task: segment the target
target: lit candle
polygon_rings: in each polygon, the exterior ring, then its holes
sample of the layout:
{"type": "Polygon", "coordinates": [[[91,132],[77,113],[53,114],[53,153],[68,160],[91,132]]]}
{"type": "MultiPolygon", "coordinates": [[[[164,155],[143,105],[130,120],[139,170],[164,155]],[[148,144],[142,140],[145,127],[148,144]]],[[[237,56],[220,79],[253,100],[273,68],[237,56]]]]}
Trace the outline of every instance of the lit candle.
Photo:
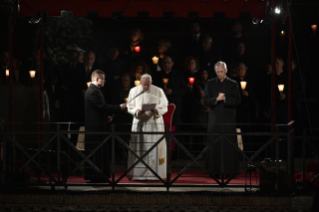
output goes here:
{"type": "Polygon", "coordinates": [[[195,80],[195,79],[196,78],[192,77],[187,78],[189,79],[189,83],[191,84],[191,88],[192,90],[192,86],[195,80]]]}
{"type": "Polygon", "coordinates": [[[87,87],[89,88],[91,83],[92,82],[87,82],[87,87]]]}
{"type": "Polygon", "coordinates": [[[29,73],[31,78],[34,78],[36,73],[36,71],[34,70],[30,70],[29,73]]]}
{"type": "Polygon", "coordinates": [[[317,28],[317,25],[311,25],[312,31],[315,32],[316,32],[317,28]]]}
{"type": "Polygon", "coordinates": [[[128,98],[124,98],[124,102],[126,103],[128,98]]]}
{"type": "Polygon", "coordinates": [[[8,78],[9,74],[9,69],[6,69],[6,75],[8,78]]]}
{"type": "Polygon", "coordinates": [[[167,78],[163,78],[164,89],[165,87],[165,90],[168,83],[169,79],[167,78]]]}
{"type": "Polygon", "coordinates": [[[135,46],[134,49],[136,52],[140,52],[140,46],[135,46]]]}
{"type": "Polygon", "coordinates": [[[247,82],[246,81],[241,81],[240,83],[242,91],[243,90],[245,90],[247,82]]]}
{"type": "Polygon", "coordinates": [[[281,37],[284,37],[285,36],[285,32],[283,31],[281,31],[280,34],[281,37]]]}
{"type": "Polygon", "coordinates": [[[135,86],[139,86],[140,85],[140,81],[139,80],[135,80],[134,82],[135,86]]]}
{"type": "Polygon", "coordinates": [[[284,88],[284,84],[278,84],[278,88],[281,94],[283,92],[284,88]]]}
{"type": "Polygon", "coordinates": [[[158,64],[159,58],[155,56],[152,58],[153,64],[158,64]]]}

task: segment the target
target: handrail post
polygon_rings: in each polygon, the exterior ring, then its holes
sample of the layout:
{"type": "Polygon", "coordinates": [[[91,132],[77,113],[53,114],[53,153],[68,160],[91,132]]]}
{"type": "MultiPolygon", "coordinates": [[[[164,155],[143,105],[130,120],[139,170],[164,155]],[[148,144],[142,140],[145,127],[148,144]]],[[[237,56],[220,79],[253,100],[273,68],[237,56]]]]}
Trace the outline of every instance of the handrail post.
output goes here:
{"type": "Polygon", "coordinates": [[[303,179],[302,177],[303,181],[302,180],[303,184],[304,187],[305,183],[305,175],[306,169],[305,165],[306,166],[305,162],[306,160],[305,155],[306,149],[305,151],[306,147],[306,135],[307,137],[306,129],[304,129],[303,132],[302,147],[302,171],[303,179]]]}
{"type": "Polygon", "coordinates": [[[275,183],[276,191],[280,190],[279,189],[279,128],[280,127],[276,126],[276,185],[275,183]]]}
{"type": "Polygon", "coordinates": [[[112,186],[112,191],[116,190],[115,189],[115,134],[114,136],[115,128],[113,123],[111,126],[112,146],[112,182],[111,180],[112,186]]]}
{"type": "Polygon", "coordinates": [[[61,142],[61,138],[60,123],[58,123],[57,128],[57,135],[58,133],[57,140],[57,163],[58,179],[58,183],[60,180],[60,174],[61,172],[60,161],[61,163],[60,158],[61,142]]]}
{"type": "Polygon", "coordinates": [[[6,173],[7,172],[6,167],[7,169],[6,164],[6,158],[7,148],[6,135],[5,126],[4,122],[2,122],[3,138],[3,148],[2,146],[3,150],[3,183],[5,183],[7,178],[6,173]]]}
{"type": "Polygon", "coordinates": [[[167,180],[166,186],[167,188],[167,192],[169,192],[171,176],[170,169],[171,171],[171,143],[169,137],[170,139],[170,128],[169,124],[166,124],[166,128],[165,132],[166,136],[165,135],[166,139],[166,145],[167,149],[166,154],[166,162],[167,174],[167,178],[166,176],[167,180]]]}
{"type": "Polygon", "coordinates": [[[221,136],[222,136],[221,139],[221,173],[222,185],[224,185],[224,124],[221,124],[222,129],[221,136]]]}
{"type": "Polygon", "coordinates": [[[288,133],[288,150],[287,154],[288,158],[288,180],[290,191],[292,188],[293,181],[294,177],[293,172],[294,153],[293,148],[293,144],[294,130],[293,130],[288,133]]]}

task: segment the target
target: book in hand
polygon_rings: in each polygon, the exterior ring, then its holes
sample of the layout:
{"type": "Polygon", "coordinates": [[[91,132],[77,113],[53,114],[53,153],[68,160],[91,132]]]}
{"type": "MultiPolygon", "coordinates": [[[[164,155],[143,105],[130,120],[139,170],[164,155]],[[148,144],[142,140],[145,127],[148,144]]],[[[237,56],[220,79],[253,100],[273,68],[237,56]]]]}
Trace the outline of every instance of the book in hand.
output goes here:
{"type": "Polygon", "coordinates": [[[142,106],[142,110],[146,111],[150,111],[154,109],[155,109],[156,105],[155,103],[151,104],[143,104],[142,106]]]}

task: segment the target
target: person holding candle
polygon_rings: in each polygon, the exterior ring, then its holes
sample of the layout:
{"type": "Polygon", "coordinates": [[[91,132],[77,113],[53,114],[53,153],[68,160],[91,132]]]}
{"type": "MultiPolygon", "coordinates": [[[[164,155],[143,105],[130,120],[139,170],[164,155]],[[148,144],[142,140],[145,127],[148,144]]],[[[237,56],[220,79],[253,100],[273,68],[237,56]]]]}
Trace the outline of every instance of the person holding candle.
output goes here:
{"type": "Polygon", "coordinates": [[[163,39],[161,39],[159,40],[158,45],[158,51],[157,55],[159,59],[158,60],[156,65],[155,66],[155,70],[157,71],[161,71],[162,69],[161,65],[164,58],[165,57],[171,54],[170,53],[171,44],[170,40],[161,38],[163,39]]]}
{"type": "MultiPolygon", "coordinates": [[[[227,65],[223,61],[219,61],[214,66],[217,77],[212,79],[207,82],[202,100],[202,103],[206,106],[210,108],[208,123],[208,132],[220,133],[224,132],[227,133],[236,133],[236,108],[241,102],[240,94],[237,83],[226,76],[227,70],[227,65]],[[221,124],[228,124],[226,125],[219,125],[221,124]]],[[[239,170],[239,156],[236,148],[237,144],[237,136],[235,134],[221,137],[218,135],[208,135],[208,145],[211,145],[210,149],[206,152],[206,167],[209,174],[213,175],[217,178],[221,177],[222,178],[229,177],[237,174],[239,170]]]]}
{"type": "Polygon", "coordinates": [[[157,72],[154,73],[154,84],[162,88],[168,99],[170,103],[176,104],[176,108],[173,117],[173,123],[182,123],[181,116],[182,108],[183,104],[182,99],[187,93],[188,89],[187,84],[185,81],[184,74],[173,69],[174,63],[174,62],[171,56],[165,56],[162,61],[162,63],[163,71],[157,72]],[[168,79],[168,80],[167,84],[163,84],[165,80],[162,79],[168,79]]]}
{"type": "Polygon", "coordinates": [[[0,77],[0,84],[4,84],[6,81],[7,80],[6,71],[8,69],[9,65],[8,62],[9,64],[9,56],[8,52],[7,52],[4,51],[0,53],[0,65],[1,67],[0,72],[1,70],[0,77]]]}
{"type": "MultiPolygon", "coordinates": [[[[199,73],[199,67],[198,60],[194,57],[187,57],[185,61],[185,70],[184,75],[185,79],[184,79],[188,87],[188,91],[186,95],[182,97],[184,98],[183,99],[182,118],[184,123],[194,123],[193,118],[194,118],[191,114],[193,113],[198,102],[196,100],[194,94],[194,89],[195,91],[194,85],[199,79],[200,78],[199,73]]],[[[185,125],[184,127],[186,131],[193,131],[191,130],[197,127],[195,126],[189,125],[185,125]]],[[[190,136],[185,139],[189,139],[190,150],[191,149],[193,148],[193,136],[190,136]]]]}
{"type": "MultiPolygon", "coordinates": [[[[130,90],[129,94],[127,107],[130,114],[133,115],[133,119],[132,132],[141,132],[138,134],[132,134],[131,136],[130,147],[134,150],[137,155],[141,156],[161,138],[163,134],[145,134],[142,132],[164,132],[165,130],[162,115],[167,112],[168,101],[162,89],[156,86],[152,85],[152,77],[148,74],[144,74],[141,78],[141,85],[135,87],[130,90]],[[142,109],[143,104],[155,104],[155,108],[148,111],[142,109]],[[139,95],[141,92],[145,92],[143,94],[139,95]]],[[[148,155],[142,159],[151,167],[151,169],[162,178],[166,178],[166,173],[167,169],[166,164],[167,162],[166,143],[164,138],[148,155]]],[[[144,180],[159,180],[143,163],[139,162],[128,174],[129,179],[144,180]]],[[[131,167],[138,159],[129,151],[128,167],[131,167]]]]}
{"type": "MultiPolygon", "coordinates": [[[[105,73],[100,70],[96,70],[92,73],[91,78],[92,82],[89,88],[85,94],[85,131],[88,132],[104,132],[104,113],[108,113],[110,116],[110,113],[119,112],[126,109],[126,104],[116,105],[107,104],[101,91],[101,89],[105,83],[105,73]]],[[[102,145],[93,155],[90,159],[103,173],[96,172],[93,168],[86,164],[85,175],[84,179],[89,180],[93,183],[104,182],[106,178],[110,177],[110,173],[108,151],[106,145],[102,145]]],[[[87,134],[85,136],[85,151],[86,155],[91,154],[96,147],[103,141],[104,136],[97,134],[87,134]]],[[[109,116],[108,121],[112,120],[109,116]]]]}
{"type": "Polygon", "coordinates": [[[287,72],[283,70],[284,63],[282,58],[278,57],[276,59],[276,107],[276,122],[279,123],[283,123],[281,124],[287,123],[288,119],[288,115],[287,111],[288,105],[287,96],[288,86],[287,88],[288,83],[288,79],[287,72]],[[279,91],[278,86],[279,85],[284,85],[283,91],[279,91]]]}
{"type": "Polygon", "coordinates": [[[141,80],[141,76],[144,74],[150,74],[150,71],[146,63],[142,60],[137,60],[139,61],[135,61],[137,62],[133,64],[130,74],[131,82],[133,85],[135,80],[139,80],[139,81],[141,80]]]}
{"type": "MultiPolygon", "coordinates": [[[[241,100],[241,104],[237,106],[237,110],[236,117],[237,123],[242,124],[250,124],[254,123],[256,118],[255,117],[256,110],[255,105],[255,89],[254,82],[247,74],[248,67],[243,63],[239,63],[237,66],[237,76],[239,76],[235,79],[240,89],[241,100]]],[[[251,136],[243,135],[242,138],[243,138],[244,150],[250,155],[252,150],[254,149],[252,142],[251,136]]],[[[237,127],[241,128],[242,133],[243,132],[251,132],[252,130],[251,125],[245,126],[247,125],[242,125],[237,127]]]]}
{"type": "MultiPolygon", "coordinates": [[[[154,74],[154,84],[162,88],[169,102],[175,104],[176,108],[174,113],[172,122],[176,127],[176,131],[181,131],[181,123],[183,123],[183,118],[182,120],[181,114],[183,110],[183,96],[187,95],[188,89],[187,84],[184,77],[183,73],[174,69],[174,62],[173,57],[169,56],[165,56],[163,59],[161,64],[163,69],[162,71],[156,72],[154,74]]],[[[177,136],[177,139],[182,143],[184,143],[184,136],[177,136]]],[[[177,152],[173,152],[173,157],[175,157],[177,153],[178,149],[177,148],[177,152]]],[[[183,152],[180,152],[180,156],[184,157],[185,156],[183,152]]]]}
{"type": "Polygon", "coordinates": [[[142,57],[144,53],[143,52],[145,51],[145,47],[143,43],[144,37],[144,36],[140,28],[136,27],[132,27],[130,31],[129,40],[125,47],[123,51],[123,59],[130,65],[136,61],[136,59],[143,59],[142,57]]]}
{"type": "Polygon", "coordinates": [[[16,58],[14,58],[13,61],[13,70],[14,68],[13,74],[14,72],[13,83],[15,85],[27,85],[29,77],[29,72],[24,72],[26,73],[21,72],[21,67],[22,63],[20,59],[16,58]]]}
{"type": "MultiPolygon", "coordinates": [[[[193,101],[192,106],[192,111],[188,114],[184,114],[191,117],[191,120],[194,125],[191,130],[199,132],[203,132],[207,131],[208,115],[210,110],[209,107],[205,106],[201,101],[204,95],[205,88],[209,78],[208,73],[208,71],[202,68],[199,72],[199,77],[195,82],[193,85],[192,100],[193,101]]],[[[194,136],[194,141],[196,142],[196,146],[192,148],[200,152],[204,147],[206,139],[207,140],[206,136],[202,135],[197,135],[199,136],[194,136]]]]}

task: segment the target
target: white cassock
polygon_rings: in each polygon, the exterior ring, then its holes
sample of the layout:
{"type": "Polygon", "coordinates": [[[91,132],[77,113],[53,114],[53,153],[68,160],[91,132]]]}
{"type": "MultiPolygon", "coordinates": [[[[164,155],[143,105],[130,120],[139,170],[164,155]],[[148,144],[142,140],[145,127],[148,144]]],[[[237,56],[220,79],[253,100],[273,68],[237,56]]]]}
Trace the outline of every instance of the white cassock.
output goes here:
{"type": "MultiPolygon", "coordinates": [[[[141,156],[157,142],[164,134],[155,135],[157,134],[143,134],[143,132],[164,132],[164,122],[162,117],[167,111],[168,101],[162,89],[151,84],[149,91],[145,92],[130,102],[131,99],[143,91],[142,84],[131,89],[129,94],[127,107],[129,113],[133,115],[132,132],[141,132],[141,134],[132,134],[130,144],[131,149],[136,152],[137,155],[141,156]],[[147,111],[142,115],[138,117],[138,112],[142,107],[143,104],[150,104],[155,102],[158,114],[154,115],[151,111],[147,111]]],[[[166,154],[167,150],[166,145],[166,140],[164,139],[142,160],[147,164],[162,178],[166,178],[166,165],[167,161],[166,154]]],[[[144,164],[140,162],[128,173],[128,177],[137,180],[159,180],[144,164]]],[[[128,167],[131,167],[133,163],[137,161],[137,158],[129,151],[128,163],[128,167]]]]}

